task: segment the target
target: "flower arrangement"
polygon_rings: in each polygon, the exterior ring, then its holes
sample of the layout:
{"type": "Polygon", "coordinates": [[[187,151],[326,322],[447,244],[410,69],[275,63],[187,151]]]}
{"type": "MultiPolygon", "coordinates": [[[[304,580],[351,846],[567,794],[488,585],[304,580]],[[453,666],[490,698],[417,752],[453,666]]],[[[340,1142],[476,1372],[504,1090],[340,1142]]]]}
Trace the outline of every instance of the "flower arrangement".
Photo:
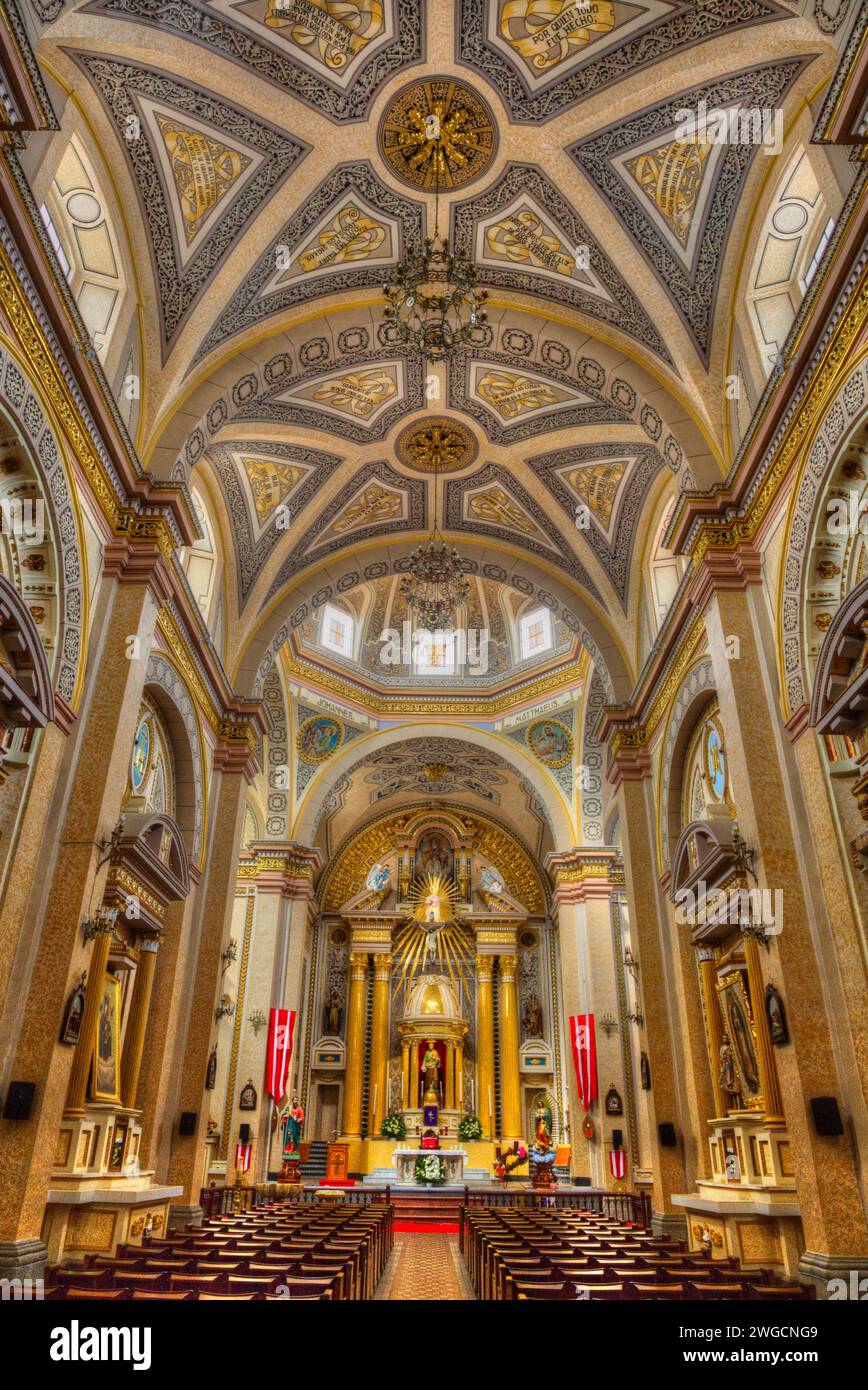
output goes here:
{"type": "Polygon", "coordinates": [[[498,1147],[495,1151],[494,1174],[500,1181],[505,1182],[510,1173],[527,1162],[528,1152],[526,1147],[515,1141],[510,1149],[502,1150],[498,1147]]]}
{"type": "Polygon", "coordinates": [[[398,1113],[390,1113],[384,1117],[381,1126],[381,1137],[389,1139],[403,1140],[406,1136],[407,1131],[405,1122],[403,1116],[398,1113]]]}
{"type": "Polygon", "coordinates": [[[478,1117],[474,1114],[467,1114],[459,1121],[457,1132],[460,1139],[466,1141],[472,1141],[481,1140],[483,1133],[482,1126],[478,1117]]]}
{"type": "Polygon", "coordinates": [[[415,1163],[415,1179],[417,1183],[436,1185],[444,1183],[446,1178],[445,1165],[441,1156],[434,1152],[418,1156],[415,1163]]]}

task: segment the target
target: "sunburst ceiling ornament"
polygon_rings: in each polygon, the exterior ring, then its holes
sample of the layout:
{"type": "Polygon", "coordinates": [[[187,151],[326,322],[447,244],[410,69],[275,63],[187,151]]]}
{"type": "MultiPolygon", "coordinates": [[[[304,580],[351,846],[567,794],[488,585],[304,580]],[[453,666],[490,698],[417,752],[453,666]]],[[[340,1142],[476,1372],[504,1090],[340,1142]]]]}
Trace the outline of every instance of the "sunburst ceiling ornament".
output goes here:
{"type": "Polygon", "coordinates": [[[434,416],[423,422],[409,425],[401,432],[396,442],[396,454],[401,463],[420,472],[442,471],[448,473],[467,467],[475,461],[479,448],[475,435],[460,421],[441,416],[434,416]]]}
{"type": "Polygon", "coordinates": [[[483,99],[464,83],[447,78],[414,83],[398,92],[384,114],[379,133],[382,152],[393,172],[404,182],[418,189],[454,189],[475,180],[487,169],[496,149],[496,129],[493,114],[483,99]],[[441,134],[435,150],[429,134],[432,117],[436,117],[441,134]]]}
{"type": "Polygon", "coordinates": [[[411,988],[418,974],[430,972],[447,973],[454,984],[457,976],[468,990],[467,972],[474,946],[472,936],[455,915],[456,888],[452,880],[439,875],[431,875],[414,883],[410,896],[413,909],[411,918],[397,931],[392,952],[397,958],[397,979],[395,990],[396,996],[406,980],[411,988]]]}

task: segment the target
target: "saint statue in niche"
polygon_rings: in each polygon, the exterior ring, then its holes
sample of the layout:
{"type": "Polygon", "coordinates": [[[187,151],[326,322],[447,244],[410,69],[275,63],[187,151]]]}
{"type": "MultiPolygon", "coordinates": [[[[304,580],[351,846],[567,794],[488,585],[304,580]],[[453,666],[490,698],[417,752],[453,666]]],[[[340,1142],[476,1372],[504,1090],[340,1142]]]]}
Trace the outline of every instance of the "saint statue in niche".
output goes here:
{"type": "Polygon", "coordinates": [[[217,1049],[215,1044],[209,1056],[206,1072],[205,1088],[209,1090],[214,1090],[216,1083],[217,1057],[217,1049]]]}
{"type": "Polygon", "coordinates": [[[539,1097],[536,1108],[534,1128],[535,1132],[535,1145],[537,1149],[547,1150],[551,1147],[552,1131],[552,1116],[550,1108],[546,1103],[544,1097],[539,1097]]]}
{"type": "Polygon", "coordinates": [[[440,1105],[440,1088],[439,1075],[441,1062],[433,1039],[429,1039],[427,1049],[422,1059],[423,1093],[423,1105],[431,1104],[440,1105]]]}
{"type": "Polygon", "coordinates": [[[774,1046],[783,1046],[789,1041],[789,1037],[783,1000],[774,985],[770,983],[766,985],[765,998],[765,1003],[770,1039],[774,1046]]]}
{"type": "Polygon", "coordinates": [[[326,1033],[332,1036],[340,1036],[340,1032],[342,1017],[343,1002],[339,993],[333,989],[328,998],[325,1011],[325,1027],[326,1033]]]}
{"type": "Polygon", "coordinates": [[[536,994],[532,993],[528,997],[525,1004],[523,1019],[525,1034],[527,1038],[539,1038],[543,1036],[542,1013],[540,1002],[536,994]]]}

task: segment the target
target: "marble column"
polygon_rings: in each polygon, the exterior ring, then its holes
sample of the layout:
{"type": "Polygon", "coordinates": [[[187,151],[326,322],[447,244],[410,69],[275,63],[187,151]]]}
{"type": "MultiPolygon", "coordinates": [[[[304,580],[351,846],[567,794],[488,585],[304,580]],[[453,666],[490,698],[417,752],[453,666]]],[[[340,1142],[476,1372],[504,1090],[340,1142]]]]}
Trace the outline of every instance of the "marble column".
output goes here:
{"type": "Polygon", "coordinates": [[[97,843],[108,838],[117,823],[127,778],[158,605],[169,592],[164,562],[154,547],[136,553],[137,565],[125,564],[132,548],[125,546],[117,553],[107,546],[107,571],[112,583],[105,599],[100,631],[93,635],[94,656],[79,728],[75,730],[74,764],[63,818],[57,829],[55,850],[44,866],[48,882],[28,925],[38,939],[27,989],[20,1000],[18,1037],[9,1074],[38,1081],[31,1117],[25,1121],[0,1121],[0,1149],[5,1169],[16,1177],[0,1189],[0,1264],[7,1270],[14,1266],[16,1244],[22,1241],[28,1267],[33,1268],[33,1241],[39,1239],[58,1131],[77,1050],[59,1044],[56,1026],[46,1021],[61,1019],[67,998],[90,959],[92,946],[82,940],[81,924],[101,899],[106,870],[97,843]]]}
{"type": "Polygon", "coordinates": [[[410,1047],[409,1040],[405,1038],[402,1041],[402,1108],[410,1108],[411,1105],[410,1096],[409,1063],[410,1053],[410,1047]]]}
{"type": "Polygon", "coordinates": [[[481,954],[476,956],[477,984],[477,1109],[483,1132],[483,1138],[494,1139],[494,1057],[492,980],[493,958],[490,954],[481,954]]]}
{"type": "MultiPolygon", "coordinates": [[[[719,701],[732,794],[743,839],[753,850],[758,886],[782,893],[782,922],[758,957],[762,983],[771,979],[782,991],[788,1016],[790,1043],[775,1050],[784,1114],[791,1143],[796,1186],[806,1247],[799,1267],[825,1297],[827,1280],[843,1271],[868,1269],[868,1231],[848,1128],[835,1139],[817,1135],[807,1098],[841,1093],[839,1065],[849,1067],[850,1036],[837,1015],[829,1017],[827,993],[841,995],[837,963],[829,958],[825,908],[817,888],[818,873],[795,757],[781,720],[776,683],[762,679],[762,673],[776,671],[775,643],[762,586],[761,557],[745,547],[736,552],[708,551],[693,583],[693,599],[703,611],[719,701]]],[[[850,1108],[854,1110],[865,1102],[854,1093],[850,1108]]]]}
{"type": "Polygon", "coordinates": [[[139,941],[139,958],[134,980],[132,996],[127,1022],[121,1066],[121,1091],[124,1106],[132,1110],[136,1107],[137,1093],[154,979],[159,940],[157,936],[144,936],[139,941]]]}
{"type": "Polygon", "coordinates": [[[646,1103],[653,1170],[652,1200],[654,1229],[681,1239],[686,1231],[685,1217],[671,1202],[672,1194],[687,1191],[682,1110],[683,1090],[676,1066],[676,1049],[671,1027],[670,996],[671,985],[665,913],[660,903],[654,832],[655,819],[650,776],[651,760],[647,750],[627,749],[615,753],[609,775],[617,790],[631,934],[638,947],[644,1043],[651,1070],[652,1090],[642,1093],[646,1103]],[[676,1146],[663,1148],[659,1141],[658,1124],[666,1122],[676,1125],[676,1146]]]}
{"type": "Polygon", "coordinates": [[[388,1084],[390,1013],[390,989],[392,962],[391,954],[379,952],[373,955],[374,980],[370,1069],[369,1074],[369,1117],[368,1132],[374,1139],[379,1137],[381,1124],[389,1109],[388,1084]]]}
{"type": "Polygon", "coordinates": [[[365,1001],[368,967],[368,956],[360,952],[352,952],[349,958],[349,995],[347,1029],[347,1052],[343,1102],[342,1139],[361,1138],[363,1068],[365,1040],[365,1001]]]}
{"type": "Polygon", "coordinates": [[[519,1050],[519,1029],[516,979],[517,965],[517,956],[510,954],[500,955],[500,979],[499,1002],[502,1124],[504,1140],[509,1143],[522,1137],[522,1123],[520,1111],[519,1050]]]}
{"type": "Polygon", "coordinates": [[[212,1040],[215,1007],[220,989],[222,960],[230,935],[237,865],[248,788],[258,769],[246,739],[218,744],[215,750],[211,788],[211,812],[196,968],[196,992],[191,1003],[182,1061],[178,1100],[179,1112],[192,1112],[198,1117],[193,1135],[174,1134],[169,1170],[169,1183],[183,1188],[182,1196],[170,1207],[170,1222],[176,1226],[196,1218],[205,1156],[207,1098],[205,1090],[206,1071],[212,1040]]]}
{"type": "Polygon", "coordinates": [[[744,935],[743,942],[748,975],[750,998],[757,1044],[757,1056],[761,1091],[763,1097],[766,1122],[772,1125],[783,1125],[782,1102],[774,1055],[765,1008],[765,996],[760,951],[757,941],[749,935],[744,935]]]}

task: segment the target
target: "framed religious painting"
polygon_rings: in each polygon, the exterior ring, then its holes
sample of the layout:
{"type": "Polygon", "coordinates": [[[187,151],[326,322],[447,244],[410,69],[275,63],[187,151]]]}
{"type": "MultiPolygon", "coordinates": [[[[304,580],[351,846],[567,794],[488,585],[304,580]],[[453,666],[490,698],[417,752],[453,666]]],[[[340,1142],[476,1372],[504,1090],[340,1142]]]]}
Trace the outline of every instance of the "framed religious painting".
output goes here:
{"type": "Polygon", "coordinates": [[[304,721],[297,735],[297,749],[302,759],[309,764],[315,765],[324,761],[336,751],[342,742],[343,734],[342,726],[334,719],[323,716],[316,716],[304,721]]]}
{"type": "Polygon", "coordinates": [[[93,1099],[113,1103],[120,1103],[119,1020],[120,1016],[120,982],[116,976],[107,973],[103,979],[100,1001],[98,1006],[91,1081],[91,1094],[93,1099]]]}
{"type": "Polygon", "coordinates": [[[154,724],[151,714],[146,712],[139,721],[134,740],[130,766],[130,785],[133,796],[143,795],[146,781],[150,772],[156,743],[154,724]]]}
{"type": "Polygon", "coordinates": [[[741,971],[735,971],[721,979],[717,985],[725,1029],[731,1045],[742,1095],[748,1107],[753,1108],[751,1103],[759,1097],[761,1091],[754,1025],[741,971]]]}
{"type": "Polygon", "coordinates": [[[527,742],[530,749],[543,764],[552,768],[561,768],[569,762],[572,755],[573,743],[571,734],[563,724],[555,720],[542,720],[532,725],[527,734],[527,742]]]}
{"type": "Polygon", "coordinates": [[[64,1044],[74,1045],[78,1043],[84,1010],[85,996],[85,973],[80,978],[78,985],[68,1000],[61,1029],[60,1039],[64,1044]]]}

